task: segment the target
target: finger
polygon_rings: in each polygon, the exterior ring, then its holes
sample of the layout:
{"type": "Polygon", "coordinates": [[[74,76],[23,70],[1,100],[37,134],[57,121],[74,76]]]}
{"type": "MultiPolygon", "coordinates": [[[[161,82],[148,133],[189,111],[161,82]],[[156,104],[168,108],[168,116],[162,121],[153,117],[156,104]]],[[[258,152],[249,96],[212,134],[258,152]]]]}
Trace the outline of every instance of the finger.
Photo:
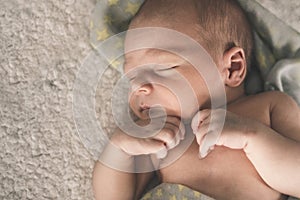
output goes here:
{"type": "Polygon", "coordinates": [[[178,126],[174,126],[173,124],[166,124],[166,126],[165,127],[170,129],[172,130],[174,135],[172,140],[171,141],[167,143],[167,148],[168,150],[173,148],[179,144],[182,139],[184,139],[185,131],[185,127],[183,123],[182,122],[179,124],[179,128],[178,126]]]}
{"type": "Polygon", "coordinates": [[[166,120],[166,122],[174,125],[178,127],[181,122],[181,119],[177,117],[173,116],[168,116],[166,120]]]}
{"type": "MultiPolygon", "coordinates": [[[[167,118],[162,117],[152,118],[150,124],[146,125],[148,126],[147,129],[149,130],[153,130],[154,134],[154,135],[158,133],[166,124],[172,124],[176,127],[178,127],[181,121],[180,118],[171,116],[167,116],[167,118]]],[[[151,137],[154,136],[150,134],[149,136],[151,137]]]]}
{"type": "Polygon", "coordinates": [[[195,133],[196,139],[198,144],[201,145],[204,138],[207,133],[208,133],[209,123],[208,121],[204,121],[198,129],[194,130],[193,131],[194,135],[195,133]]]}
{"type": "Polygon", "coordinates": [[[196,114],[193,118],[191,123],[191,127],[193,131],[196,131],[199,127],[205,120],[209,118],[211,111],[212,110],[206,109],[201,111],[200,111],[196,113],[196,114]]]}
{"type": "Polygon", "coordinates": [[[180,140],[180,136],[179,132],[181,131],[178,131],[178,132],[175,136],[173,140],[172,139],[169,143],[168,142],[166,146],[168,150],[172,149],[178,145],[181,139],[180,140]]]}
{"type": "MultiPolygon", "coordinates": [[[[140,151],[144,153],[141,154],[147,154],[145,155],[151,154],[155,154],[158,159],[161,159],[166,157],[167,155],[167,149],[164,143],[164,142],[154,139],[141,139],[140,146],[141,147],[140,151]]],[[[140,153],[139,155],[141,155],[140,153]]]]}
{"type": "Polygon", "coordinates": [[[176,145],[177,141],[176,135],[179,134],[179,128],[175,126],[172,124],[166,123],[164,128],[155,136],[153,138],[157,140],[159,140],[164,142],[168,150],[172,148],[176,145]]]}
{"type": "Polygon", "coordinates": [[[212,150],[213,150],[213,149],[217,142],[219,134],[217,132],[213,131],[209,131],[204,137],[200,144],[199,152],[200,154],[198,155],[202,158],[206,157],[208,153],[212,150]]]}
{"type": "MultiPolygon", "coordinates": [[[[178,145],[180,143],[181,139],[181,137],[179,133],[177,134],[176,134],[175,138],[176,136],[176,142],[174,146],[174,147],[178,145]]],[[[180,133],[180,130],[179,131],[180,133]]]]}
{"type": "Polygon", "coordinates": [[[179,125],[180,121],[181,121],[179,117],[173,116],[164,116],[166,115],[162,116],[152,117],[149,119],[153,120],[162,121],[160,120],[165,119],[166,122],[171,123],[175,125],[179,125]]]}
{"type": "Polygon", "coordinates": [[[139,145],[135,151],[136,152],[143,152],[139,154],[156,154],[158,152],[162,151],[166,148],[163,141],[161,141],[153,139],[140,139],[139,141],[139,145]]]}
{"type": "MultiPolygon", "coordinates": [[[[179,132],[178,132],[180,140],[183,140],[185,135],[185,126],[184,124],[179,118],[175,117],[171,117],[169,118],[168,118],[167,122],[174,125],[175,127],[179,127],[179,132]]],[[[177,134],[176,135],[177,137],[177,134]]]]}
{"type": "Polygon", "coordinates": [[[180,140],[183,140],[185,136],[186,131],[185,130],[185,126],[182,121],[181,123],[180,121],[179,128],[179,132],[180,140]]]}
{"type": "Polygon", "coordinates": [[[165,148],[162,149],[156,153],[155,154],[158,159],[162,159],[166,157],[168,152],[167,153],[167,149],[165,148]]]}

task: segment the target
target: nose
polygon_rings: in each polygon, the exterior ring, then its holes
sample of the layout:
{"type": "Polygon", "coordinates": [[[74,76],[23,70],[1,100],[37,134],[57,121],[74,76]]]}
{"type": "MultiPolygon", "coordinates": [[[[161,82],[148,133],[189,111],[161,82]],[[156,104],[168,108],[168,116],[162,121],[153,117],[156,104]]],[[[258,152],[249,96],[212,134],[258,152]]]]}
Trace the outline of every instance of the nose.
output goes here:
{"type": "Polygon", "coordinates": [[[152,92],[153,90],[153,85],[149,83],[138,86],[137,84],[135,87],[133,86],[129,95],[129,104],[134,113],[141,118],[143,117],[141,112],[141,108],[143,108],[146,106],[148,106],[148,102],[149,103],[147,99],[152,92]]]}

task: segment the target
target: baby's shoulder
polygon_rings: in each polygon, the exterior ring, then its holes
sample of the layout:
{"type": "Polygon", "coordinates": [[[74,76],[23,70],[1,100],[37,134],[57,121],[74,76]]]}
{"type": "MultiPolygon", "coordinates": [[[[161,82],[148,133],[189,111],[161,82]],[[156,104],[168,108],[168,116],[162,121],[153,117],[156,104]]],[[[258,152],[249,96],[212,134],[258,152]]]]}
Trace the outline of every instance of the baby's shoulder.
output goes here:
{"type": "Polygon", "coordinates": [[[258,110],[262,112],[269,113],[270,116],[274,112],[278,112],[278,111],[282,112],[286,111],[287,112],[294,112],[299,110],[298,106],[294,99],[290,96],[283,92],[277,91],[267,91],[269,92],[264,92],[246,97],[244,104],[244,105],[248,105],[248,110],[252,109],[258,111],[258,110]]]}
{"type": "Polygon", "coordinates": [[[249,101],[257,101],[258,103],[265,104],[265,105],[270,107],[271,108],[279,104],[288,103],[292,101],[295,101],[290,96],[282,92],[278,91],[266,91],[268,92],[263,92],[255,95],[249,96],[248,102],[249,101]]]}
{"type": "Polygon", "coordinates": [[[243,106],[259,108],[257,107],[268,107],[273,104],[278,100],[276,99],[282,99],[284,95],[285,96],[282,92],[274,91],[270,91],[266,92],[263,92],[256,94],[246,96],[237,101],[233,104],[233,106],[237,106],[239,107],[243,105],[243,106]]]}
{"type": "Polygon", "coordinates": [[[251,110],[256,111],[254,110],[266,111],[270,112],[271,110],[279,104],[284,104],[292,102],[293,100],[291,97],[286,94],[282,92],[276,91],[267,91],[269,92],[264,92],[252,95],[249,95],[237,101],[232,104],[228,105],[229,110],[241,110],[243,109],[249,111],[251,110]]]}
{"type": "Polygon", "coordinates": [[[275,91],[270,91],[268,92],[264,92],[253,95],[251,95],[247,96],[232,104],[228,105],[228,110],[235,113],[240,115],[243,116],[255,119],[267,125],[270,125],[270,120],[271,120],[270,116],[275,107],[280,108],[285,107],[282,102],[285,104],[290,101],[291,98],[287,95],[281,92],[275,91]]]}
{"type": "Polygon", "coordinates": [[[226,106],[231,111],[235,111],[239,113],[242,112],[257,112],[255,111],[262,112],[270,112],[276,107],[287,107],[288,104],[295,104],[295,101],[288,95],[282,92],[278,91],[267,91],[269,92],[264,92],[252,95],[249,95],[240,99],[235,102],[226,106]]]}

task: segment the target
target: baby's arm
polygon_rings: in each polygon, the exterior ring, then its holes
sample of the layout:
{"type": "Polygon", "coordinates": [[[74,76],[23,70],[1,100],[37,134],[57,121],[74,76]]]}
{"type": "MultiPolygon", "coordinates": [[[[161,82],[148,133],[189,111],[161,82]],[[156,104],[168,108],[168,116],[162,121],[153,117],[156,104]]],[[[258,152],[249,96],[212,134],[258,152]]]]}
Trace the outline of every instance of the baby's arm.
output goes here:
{"type": "MultiPolygon", "coordinates": [[[[244,118],[233,113],[227,112],[223,129],[220,136],[208,131],[212,111],[208,110],[200,111],[196,118],[194,118],[192,125],[193,130],[197,137],[197,141],[200,145],[200,149],[210,149],[204,145],[212,146],[215,144],[224,146],[235,149],[243,149],[249,159],[255,167],[260,175],[268,185],[280,192],[286,194],[293,196],[300,197],[300,146],[299,138],[300,132],[300,116],[299,108],[295,102],[289,97],[280,93],[270,93],[275,101],[270,107],[272,124],[272,129],[254,120],[248,118],[244,118]]],[[[222,110],[217,110],[211,125],[213,127],[223,123],[216,115],[222,115],[222,110]]],[[[201,153],[205,157],[207,152],[201,153]]]]}
{"type": "Polygon", "coordinates": [[[94,168],[93,177],[93,186],[95,199],[99,200],[102,199],[114,200],[114,199],[118,200],[119,199],[134,199],[135,193],[136,178],[134,174],[118,171],[104,165],[101,162],[97,161],[94,168]]]}
{"type": "Polygon", "coordinates": [[[255,131],[251,133],[246,143],[244,150],[248,158],[253,164],[260,175],[267,184],[279,192],[293,196],[300,197],[300,192],[299,188],[300,182],[300,143],[294,140],[285,137],[276,132],[272,129],[266,126],[262,126],[255,131]]]}
{"type": "MultiPolygon", "coordinates": [[[[93,177],[93,182],[94,194],[96,199],[119,200],[127,200],[125,199],[131,200],[140,198],[144,189],[149,181],[153,176],[155,172],[141,173],[130,173],[116,170],[109,167],[105,165],[98,161],[97,161],[94,168],[93,177]]],[[[123,161],[119,159],[119,162],[128,162],[132,157],[125,156],[123,161]]]]}
{"type": "Polygon", "coordinates": [[[299,191],[300,182],[300,110],[297,104],[291,97],[279,92],[273,92],[268,94],[270,94],[273,100],[270,109],[271,127],[274,131],[267,127],[263,128],[252,137],[248,143],[248,147],[244,148],[248,157],[252,162],[264,180],[271,186],[283,193],[295,196],[300,197],[300,189],[299,191]]]}
{"type": "Polygon", "coordinates": [[[271,92],[273,93],[268,93],[272,96],[270,98],[274,99],[270,106],[270,108],[271,128],[273,129],[277,132],[286,137],[294,140],[300,142],[300,109],[295,101],[289,96],[281,92],[271,92]]]}
{"type": "MultiPolygon", "coordinates": [[[[131,136],[124,135],[124,137],[128,137],[128,139],[122,137],[122,141],[115,141],[120,139],[117,137],[113,137],[110,143],[106,146],[104,150],[101,154],[99,161],[97,161],[94,168],[93,177],[93,182],[94,194],[96,199],[121,200],[125,199],[131,200],[140,198],[144,189],[149,181],[154,175],[154,168],[151,172],[149,165],[153,166],[149,156],[135,156],[124,152],[119,146],[123,146],[119,143],[131,143],[130,145],[134,147],[134,141],[137,147],[139,142],[130,137],[131,136]],[[149,172],[145,173],[136,173],[136,163],[143,164],[143,166],[148,165],[149,172]],[[129,137],[131,141],[128,141],[129,137]]],[[[116,135],[121,134],[119,129],[115,134],[116,135]]],[[[141,149],[136,148],[135,150],[140,150],[140,153],[143,153],[141,149]]],[[[151,143],[149,143],[150,146],[154,146],[153,149],[155,148],[155,144],[151,145],[151,143]]],[[[149,150],[144,150],[145,154],[149,150]]]]}
{"type": "MultiPolygon", "coordinates": [[[[150,156],[144,156],[146,155],[155,154],[162,157],[166,155],[166,151],[176,146],[179,142],[181,138],[183,138],[184,130],[180,130],[180,120],[174,117],[168,117],[164,127],[154,136],[147,138],[138,138],[130,136],[119,129],[116,130],[110,142],[105,148],[100,157],[101,162],[96,162],[93,175],[93,186],[96,199],[110,199],[115,200],[122,199],[126,200],[139,199],[146,185],[154,174],[154,168],[150,156]],[[145,171],[146,169],[147,173],[136,173],[134,172],[145,171]],[[182,137],[176,137],[180,134],[182,137]]],[[[143,121],[139,121],[139,124],[143,124],[143,121]]]]}

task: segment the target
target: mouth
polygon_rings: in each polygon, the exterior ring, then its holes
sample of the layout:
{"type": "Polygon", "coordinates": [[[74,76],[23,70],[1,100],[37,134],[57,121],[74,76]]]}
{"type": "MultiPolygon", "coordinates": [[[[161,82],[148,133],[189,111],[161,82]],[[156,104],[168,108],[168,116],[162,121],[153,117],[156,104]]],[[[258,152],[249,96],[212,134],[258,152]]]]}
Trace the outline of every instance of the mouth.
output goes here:
{"type": "Polygon", "coordinates": [[[141,111],[150,109],[151,107],[147,105],[142,105],[144,106],[140,106],[139,109],[141,111]]]}
{"type": "Polygon", "coordinates": [[[173,117],[177,118],[177,119],[181,120],[183,119],[179,116],[178,115],[174,115],[174,113],[169,112],[165,109],[159,106],[151,106],[146,105],[139,107],[139,111],[140,117],[142,119],[148,119],[152,118],[152,119],[156,118],[173,117]],[[151,111],[151,118],[150,115],[150,109],[151,111]]]}
{"type": "Polygon", "coordinates": [[[139,112],[143,117],[150,118],[161,118],[169,115],[169,114],[166,109],[160,106],[155,105],[153,106],[144,105],[139,107],[139,112]]]}
{"type": "Polygon", "coordinates": [[[143,114],[144,115],[149,115],[150,106],[145,105],[140,107],[139,108],[139,113],[143,114]]]}

